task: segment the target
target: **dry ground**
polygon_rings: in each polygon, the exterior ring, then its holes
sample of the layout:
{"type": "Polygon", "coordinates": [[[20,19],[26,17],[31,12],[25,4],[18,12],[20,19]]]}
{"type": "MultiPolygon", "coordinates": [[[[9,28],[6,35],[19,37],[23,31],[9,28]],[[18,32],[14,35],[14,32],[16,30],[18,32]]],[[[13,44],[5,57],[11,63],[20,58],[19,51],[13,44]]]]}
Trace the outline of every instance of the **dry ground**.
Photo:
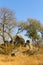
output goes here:
{"type": "MultiPolygon", "coordinates": [[[[31,56],[25,54],[19,53],[15,56],[12,57],[10,56],[1,55],[0,53],[0,65],[43,65],[43,53],[41,52],[33,55],[29,55],[31,56]]],[[[42,51],[41,49],[40,51],[42,51]]]]}
{"type": "Polygon", "coordinates": [[[25,56],[27,55],[23,56],[17,56],[13,57],[9,56],[8,58],[8,56],[4,56],[0,55],[0,65],[43,65],[43,55],[30,56],[25,56]]]}

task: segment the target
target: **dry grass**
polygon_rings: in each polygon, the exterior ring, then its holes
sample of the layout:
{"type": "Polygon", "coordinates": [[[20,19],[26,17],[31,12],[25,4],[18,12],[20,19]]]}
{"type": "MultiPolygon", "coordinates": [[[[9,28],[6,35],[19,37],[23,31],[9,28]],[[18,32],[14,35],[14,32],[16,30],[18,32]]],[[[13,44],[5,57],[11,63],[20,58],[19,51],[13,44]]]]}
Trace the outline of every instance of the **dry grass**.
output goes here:
{"type": "Polygon", "coordinates": [[[21,55],[22,56],[18,55],[14,57],[8,56],[4,56],[0,55],[0,65],[43,65],[43,55],[39,55],[41,54],[37,55],[35,57],[35,55],[33,56],[21,55]]]}
{"type": "MultiPolygon", "coordinates": [[[[17,56],[13,56],[13,57],[9,55],[8,57],[8,55],[4,55],[0,54],[0,65],[43,65],[43,48],[41,48],[38,53],[34,54],[35,55],[31,55],[29,56],[28,54],[24,54],[20,52],[15,55],[17,56]]],[[[28,49],[21,47],[23,48],[18,48],[19,51],[22,51],[23,49],[23,51],[28,49]]]]}

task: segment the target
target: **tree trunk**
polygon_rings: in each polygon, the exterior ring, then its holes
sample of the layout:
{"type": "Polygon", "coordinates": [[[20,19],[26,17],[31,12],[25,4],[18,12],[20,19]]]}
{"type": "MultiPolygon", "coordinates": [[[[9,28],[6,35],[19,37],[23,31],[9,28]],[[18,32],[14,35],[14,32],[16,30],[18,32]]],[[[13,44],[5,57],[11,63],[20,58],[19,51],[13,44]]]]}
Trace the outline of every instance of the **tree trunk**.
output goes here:
{"type": "Polygon", "coordinates": [[[8,33],[8,34],[10,37],[12,42],[13,42],[13,38],[12,38],[11,34],[8,33]]]}
{"type": "Polygon", "coordinates": [[[4,23],[3,25],[3,39],[5,45],[5,43],[4,32],[4,23]]]}
{"type": "Polygon", "coordinates": [[[10,33],[11,32],[7,32],[5,31],[9,36],[10,37],[12,42],[13,42],[13,39],[10,33]]]}

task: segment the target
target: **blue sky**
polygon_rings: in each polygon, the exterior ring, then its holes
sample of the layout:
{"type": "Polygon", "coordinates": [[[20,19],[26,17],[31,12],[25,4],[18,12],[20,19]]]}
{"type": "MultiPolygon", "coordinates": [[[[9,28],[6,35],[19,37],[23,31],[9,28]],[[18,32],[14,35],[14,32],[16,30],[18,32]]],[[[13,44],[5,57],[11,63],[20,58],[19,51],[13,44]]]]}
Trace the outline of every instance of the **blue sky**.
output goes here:
{"type": "Polygon", "coordinates": [[[16,16],[17,20],[27,20],[27,18],[33,18],[37,19],[41,21],[42,24],[43,22],[43,0],[0,0],[0,8],[5,7],[9,8],[14,11],[16,16]]]}
{"type": "Polygon", "coordinates": [[[42,24],[43,22],[43,0],[0,0],[0,8],[5,7],[6,7],[14,11],[15,13],[15,15],[18,21],[22,20],[26,21],[28,17],[29,18],[33,18],[37,19],[41,21],[42,24]]]}

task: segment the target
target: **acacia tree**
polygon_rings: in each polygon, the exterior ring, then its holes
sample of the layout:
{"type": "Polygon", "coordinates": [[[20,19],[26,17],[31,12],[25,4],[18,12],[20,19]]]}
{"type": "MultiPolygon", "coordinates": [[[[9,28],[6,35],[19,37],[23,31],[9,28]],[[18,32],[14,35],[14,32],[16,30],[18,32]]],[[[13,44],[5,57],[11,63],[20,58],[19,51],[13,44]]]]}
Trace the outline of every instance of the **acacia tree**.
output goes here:
{"type": "Polygon", "coordinates": [[[13,12],[14,11],[12,11],[9,9],[5,8],[1,8],[0,11],[0,37],[1,35],[5,44],[5,33],[7,33],[11,39],[12,41],[12,37],[11,34],[13,27],[14,29],[16,25],[16,21],[15,16],[13,12]]]}
{"type": "Polygon", "coordinates": [[[32,37],[32,41],[37,41],[35,40],[39,38],[39,35],[36,33],[40,30],[40,26],[41,26],[39,21],[38,21],[34,19],[28,19],[27,22],[24,22],[19,25],[19,27],[18,31],[20,31],[20,32],[24,30],[26,30],[26,36],[30,37],[31,39],[32,37]]]}

